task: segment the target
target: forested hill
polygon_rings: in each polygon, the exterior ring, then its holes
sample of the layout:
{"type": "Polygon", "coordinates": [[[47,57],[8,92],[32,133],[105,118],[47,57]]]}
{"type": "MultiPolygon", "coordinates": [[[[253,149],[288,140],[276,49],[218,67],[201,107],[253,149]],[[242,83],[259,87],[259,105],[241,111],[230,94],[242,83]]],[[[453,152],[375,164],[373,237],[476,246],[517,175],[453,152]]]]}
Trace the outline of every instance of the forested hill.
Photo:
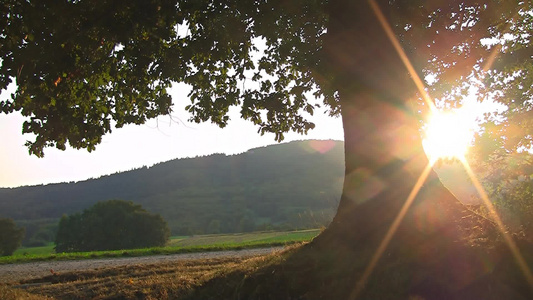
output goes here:
{"type": "Polygon", "coordinates": [[[75,183],[65,183],[7,189],[0,189],[0,217],[10,217],[22,224],[46,220],[56,220],[62,215],[81,211],[98,201],[112,199],[130,200],[141,205],[149,211],[161,214],[168,222],[173,234],[245,231],[273,227],[301,227],[312,226],[309,222],[324,223],[334,215],[341,191],[344,169],[343,142],[310,140],[293,142],[249,150],[242,154],[229,156],[218,154],[203,157],[172,160],[152,166],[75,183]]]}

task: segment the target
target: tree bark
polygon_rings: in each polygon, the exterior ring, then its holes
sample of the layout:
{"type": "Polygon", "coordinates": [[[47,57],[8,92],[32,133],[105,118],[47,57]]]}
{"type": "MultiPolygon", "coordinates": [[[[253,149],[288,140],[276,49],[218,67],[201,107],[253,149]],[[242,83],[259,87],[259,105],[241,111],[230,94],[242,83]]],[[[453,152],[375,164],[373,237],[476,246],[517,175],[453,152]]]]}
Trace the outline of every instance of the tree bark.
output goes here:
{"type": "MultiPolygon", "coordinates": [[[[330,21],[324,47],[326,68],[332,76],[332,84],[339,93],[345,140],[345,179],[342,195],[336,216],[328,228],[312,243],[313,247],[329,251],[341,249],[355,253],[362,249],[378,249],[420,177],[429,163],[423,150],[419,128],[419,119],[412,103],[416,100],[416,87],[407,69],[369,4],[365,1],[350,1],[338,0],[330,2],[330,21]]],[[[453,272],[464,269],[475,254],[465,249],[465,243],[458,242],[470,238],[469,225],[466,220],[470,214],[451,192],[443,186],[435,172],[429,171],[428,176],[399,226],[393,230],[394,236],[387,245],[386,255],[396,257],[407,256],[413,258],[419,267],[415,272],[421,278],[427,276],[430,269],[450,282],[443,285],[464,286],[464,278],[450,273],[450,266],[456,267],[453,272]]],[[[371,261],[370,253],[365,261],[371,261]]]]}
{"type": "MultiPolygon", "coordinates": [[[[332,229],[341,226],[350,227],[349,223],[353,222],[353,214],[360,210],[360,206],[388,197],[402,198],[407,195],[428,162],[423,151],[419,130],[419,124],[411,103],[416,100],[416,87],[410,77],[404,64],[367,1],[352,1],[338,0],[329,2],[329,11],[330,19],[324,47],[326,69],[333,75],[332,84],[339,93],[345,140],[345,179],[343,191],[337,214],[332,224],[332,229]]],[[[383,214],[376,210],[376,216],[383,214]]],[[[430,179],[436,179],[433,173],[430,179]]]]}

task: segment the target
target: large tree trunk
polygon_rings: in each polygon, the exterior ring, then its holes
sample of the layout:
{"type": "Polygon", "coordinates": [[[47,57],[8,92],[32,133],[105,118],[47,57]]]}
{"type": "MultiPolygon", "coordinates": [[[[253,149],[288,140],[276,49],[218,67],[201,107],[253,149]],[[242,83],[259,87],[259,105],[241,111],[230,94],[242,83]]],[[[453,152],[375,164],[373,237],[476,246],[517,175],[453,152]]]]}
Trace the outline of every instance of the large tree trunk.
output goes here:
{"type": "MultiPolygon", "coordinates": [[[[517,277],[507,276],[505,267],[513,264],[510,252],[488,251],[472,245],[472,228],[482,225],[440,182],[436,174],[431,171],[391,239],[385,238],[411,192],[429,163],[423,151],[419,131],[419,121],[411,103],[416,100],[416,88],[398,54],[366,1],[330,0],[330,22],[324,45],[324,64],[320,70],[339,94],[345,137],[345,182],[337,213],[329,227],[309,244],[285,254],[280,262],[271,264],[249,275],[238,272],[209,283],[221,290],[234,278],[238,283],[236,288],[230,288],[231,297],[241,299],[354,299],[425,299],[528,299],[527,295],[515,293],[507,284],[498,282],[498,273],[507,281],[518,282],[517,277]],[[377,262],[370,273],[368,267],[373,260],[377,262]],[[378,247],[384,249],[377,260],[378,247]]],[[[523,293],[525,283],[521,281],[519,288],[523,293]]]]}
{"type": "MultiPolygon", "coordinates": [[[[398,206],[407,196],[428,163],[422,148],[418,122],[413,103],[416,99],[416,87],[402,60],[367,1],[349,1],[339,0],[330,2],[329,11],[330,21],[324,47],[326,68],[333,75],[332,84],[339,92],[345,139],[345,181],[342,195],[337,214],[331,226],[331,230],[337,230],[341,227],[353,227],[354,217],[363,207],[374,206],[373,202],[380,202],[390,198],[398,206]]],[[[383,213],[378,210],[372,213],[374,221],[387,222],[383,217],[383,213]]],[[[380,209],[393,211],[392,203],[380,203],[386,206],[380,209]]],[[[436,180],[435,174],[431,173],[430,180],[436,180]]]]}
{"type": "MultiPolygon", "coordinates": [[[[358,256],[367,264],[374,258],[379,247],[386,245],[377,266],[408,260],[413,268],[407,276],[413,277],[408,288],[413,295],[452,298],[453,292],[468,286],[484,274],[477,252],[471,251],[468,244],[473,239],[471,230],[477,222],[453,194],[442,185],[435,172],[429,171],[419,192],[398,227],[390,229],[420,177],[429,165],[422,147],[418,118],[413,103],[416,99],[416,87],[403,61],[367,1],[349,1],[339,0],[330,2],[330,22],[324,47],[326,68],[332,76],[332,84],[339,92],[345,139],[345,180],[342,195],[336,216],[331,224],[314,242],[312,246],[323,251],[335,252],[334,256],[345,257],[351,253],[358,256]],[[389,243],[383,244],[387,234],[391,229],[395,233],[389,243]]],[[[363,273],[360,265],[356,274],[363,273]]]]}

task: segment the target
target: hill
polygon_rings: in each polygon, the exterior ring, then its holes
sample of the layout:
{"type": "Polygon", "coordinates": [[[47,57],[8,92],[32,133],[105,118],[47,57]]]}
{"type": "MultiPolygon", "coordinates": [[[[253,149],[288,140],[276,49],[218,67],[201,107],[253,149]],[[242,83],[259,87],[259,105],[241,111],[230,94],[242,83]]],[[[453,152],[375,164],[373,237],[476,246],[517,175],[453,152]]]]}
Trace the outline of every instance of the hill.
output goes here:
{"type": "Polygon", "coordinates": [[[91,206],[98,201],[113,199],[130,200],[141,205],[151,212],[161,214],[168,222],[173,235],[240,232],[262,229],[283,229],[316,227],[327,224],[334,215],[340,196],[344,174],[343,142],[308,140],[274,145],[253,149],[238,155],[215,154],[203,157],[178,159],[138,169],[80,182],[0,189],[0,217],[13,218],[18,224],[27,228],[26,244],[37,244],[53,239],[54,227],[61,215],[75,213],[91,206]]]}

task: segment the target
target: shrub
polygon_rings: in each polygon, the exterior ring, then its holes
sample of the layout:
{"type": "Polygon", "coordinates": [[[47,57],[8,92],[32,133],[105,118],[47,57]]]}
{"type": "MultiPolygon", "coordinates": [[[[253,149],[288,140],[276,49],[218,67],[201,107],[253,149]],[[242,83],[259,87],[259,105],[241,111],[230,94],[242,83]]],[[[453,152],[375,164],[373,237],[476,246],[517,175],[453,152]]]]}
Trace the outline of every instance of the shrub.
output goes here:
{"type": "Polygon", "coordinates": [[[7,256],[12,255],[15,250],[20,246],[25,233],[25,228],[18,228],[12,219],[8,219],[4,218],[5,219],[0,219],[0,256],[7,256]]]}
{"type": "Polygon", "coordinates": [[[164,246],[169,239],[170,233],[166,221],[159,215],[151,214],[141,207],[130,201],[116,200],[111,200],[97,203],[92,207],[80,213],[61,217],[56,238],[56,252],[94,251],[128,249],[164,246]]]}

